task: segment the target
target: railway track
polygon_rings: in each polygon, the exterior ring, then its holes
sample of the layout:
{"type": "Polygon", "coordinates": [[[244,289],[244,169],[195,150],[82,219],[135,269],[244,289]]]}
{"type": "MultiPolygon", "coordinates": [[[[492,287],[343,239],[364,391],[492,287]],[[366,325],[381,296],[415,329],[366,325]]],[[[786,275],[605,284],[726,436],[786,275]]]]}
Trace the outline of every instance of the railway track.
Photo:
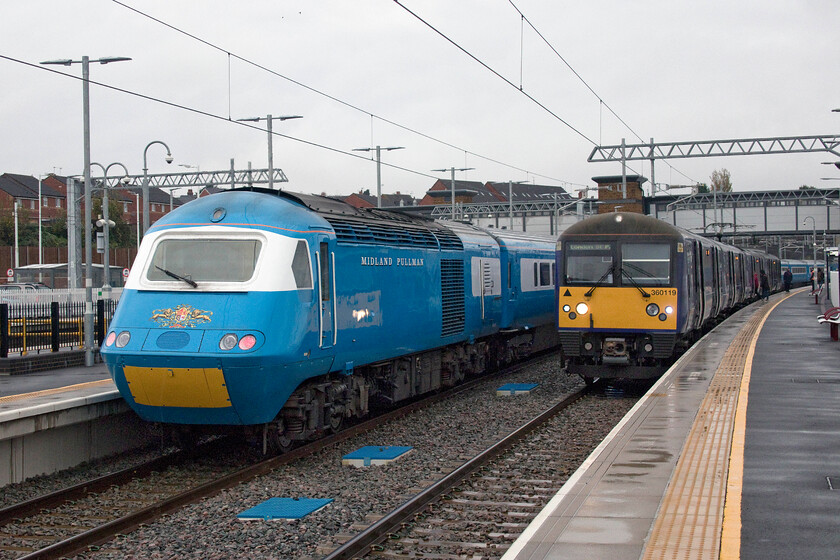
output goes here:
{"type": "Polygon", "coordinates": [[[581,435],[583,427],[564,420],[563,413],[575,406],[587,406],[594,399],[606,397],[592,395],[601,387],[597,384],[577,392],[538,416],[417,495],[328,554],[324,560],[337,560],[362,558],[478,559],[499,558],[537,515],[594,447],[625,414],[637,399],[633,397],[613,399],[616,404],[602,419],[596,434],[581,435]]]}
{"type": "Polygon", "coordinates": [[[25,560],[62,558],[88,550],[183,507],[270,472],[282,466],[414,412],[527,366],[529,361],[489,376],[485,376],[386,413],[311,443],[303,445],[284,454],[241,467],[241,461],[220,465],[218,461],[209,460],[203,465],[202,459],[218,454],[217,447],[191,453],[192,459],[180,453],[165,457],[18,504],[0,510],[0,559],[12,558],[25,560]]]}

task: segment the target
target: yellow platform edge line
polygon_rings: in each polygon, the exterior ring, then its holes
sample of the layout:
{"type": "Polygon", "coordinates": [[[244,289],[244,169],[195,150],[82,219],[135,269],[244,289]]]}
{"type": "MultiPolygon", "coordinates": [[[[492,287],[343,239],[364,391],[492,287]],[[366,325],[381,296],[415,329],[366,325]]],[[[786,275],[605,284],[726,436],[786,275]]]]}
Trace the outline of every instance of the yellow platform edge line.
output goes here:
{"type": "Polygon", "coordinates": [[[67,386],[33,392],[0,397],[0,403],[10,402],[55,394],[68,391],[99,386],[112,383],[111,378],[88,382],[67,386]]]}
{"type": "Polygon", "coordinates": [[[764,316],[759,323],[751,340],[745,363],[744,370],[739,391],[732,438],[722,525],[719,560],[740,560],[741,536],[741,509],[743,485],[744,456],[746,429],[746,418],[750,378],[755,351],[760,334],[767,319],[779,304],[798,292],[794,292],[776,302],[764,316]]]}

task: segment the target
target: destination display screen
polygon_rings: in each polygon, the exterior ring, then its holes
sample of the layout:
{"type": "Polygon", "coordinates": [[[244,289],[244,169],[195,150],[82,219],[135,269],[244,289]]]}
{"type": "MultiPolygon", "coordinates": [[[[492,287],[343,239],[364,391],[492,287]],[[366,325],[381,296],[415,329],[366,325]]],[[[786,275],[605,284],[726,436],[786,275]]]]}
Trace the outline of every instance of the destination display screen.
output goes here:
{"type": "Polygon", "coordinates": [[[609,251],[612,249],[612,245],[610,243],[606,243],[588,242],[584,243],[578,242],[572,242],[567,244],[567,250],[572,251],[609,251]]]}

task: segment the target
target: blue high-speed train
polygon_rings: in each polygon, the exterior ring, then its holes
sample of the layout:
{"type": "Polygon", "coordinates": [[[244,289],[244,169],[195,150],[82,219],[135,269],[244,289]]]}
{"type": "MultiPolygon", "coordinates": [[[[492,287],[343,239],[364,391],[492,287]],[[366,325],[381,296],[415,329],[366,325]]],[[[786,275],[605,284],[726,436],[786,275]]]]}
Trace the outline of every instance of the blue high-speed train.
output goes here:
{"type": "Polygon", "coordinates": [[[120,392],[135,411],[147,421],[186,425],[242,425],[261,433],[270,446],[281,448],[338,427],[345,419],[365,416],[374,402],[393,403],[455,383],[469,375],[556,344],[553,322],[555,240],[497,230],[492,232],[457,223],[444,224],[399,212],[356,208],[329,198],[260,189],[227,191],[190,202],[157,221],[145,237],[100,351],[120,392]]]}

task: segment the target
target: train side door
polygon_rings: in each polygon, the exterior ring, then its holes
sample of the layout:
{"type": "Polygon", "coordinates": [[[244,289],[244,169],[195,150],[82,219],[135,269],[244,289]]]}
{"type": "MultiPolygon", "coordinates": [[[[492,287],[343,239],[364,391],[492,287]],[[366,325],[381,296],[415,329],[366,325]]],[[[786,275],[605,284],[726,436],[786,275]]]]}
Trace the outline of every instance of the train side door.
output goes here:
{"type": "Polygon", "coordinates": [[[497,313],[498,306],[494,305],[494,301],[501,296],[501,277],[500,260],[496,258],[472,257],[472,296],[480,298],[480,314],[483,323],[488,324],[498,320],[497,313]]]}
{"type": "Polygon", "coordinates": [[[335,315],[335,286],[334,253],[330,252],[327,238],[322,238],[319,244],[317,261],[318,266],[320,310],[319,315],[320,341],[318,345],[322,348],[330,348],[336,343],[335,315]]]}

